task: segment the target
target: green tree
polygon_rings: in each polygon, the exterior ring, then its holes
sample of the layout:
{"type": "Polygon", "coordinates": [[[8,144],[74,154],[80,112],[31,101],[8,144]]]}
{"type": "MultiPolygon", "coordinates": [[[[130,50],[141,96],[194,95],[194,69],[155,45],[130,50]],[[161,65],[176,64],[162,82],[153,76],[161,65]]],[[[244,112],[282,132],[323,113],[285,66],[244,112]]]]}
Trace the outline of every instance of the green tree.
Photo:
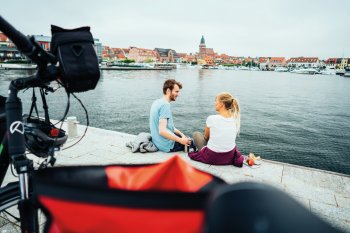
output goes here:
{"type": "Polygon", "coordinates": [[[119,61],[122,63],[127,63],[128,64],[133,63],[136,61],[133,59],[127,59],[127,58],[124,60],[119,61]]]}

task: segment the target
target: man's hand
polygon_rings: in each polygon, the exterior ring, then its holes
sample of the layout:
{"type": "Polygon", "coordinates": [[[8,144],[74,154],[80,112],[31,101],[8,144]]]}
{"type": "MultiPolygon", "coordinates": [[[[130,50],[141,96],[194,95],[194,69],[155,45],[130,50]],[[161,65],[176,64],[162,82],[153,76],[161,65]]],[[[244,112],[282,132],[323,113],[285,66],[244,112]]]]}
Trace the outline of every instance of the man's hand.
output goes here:
{"type": "Polygon", "coordinates": [[[174,133],[177,133],[178,135],[168,132],[168,131],[166,128],[167,123],[167,119],[160,119],[159,122],[159,134],[164,137],[170,140],[176,141],[181,144],[187,146],[191,145],[191,139],[185,136],[183,133],[176,129],[175,128],[174,133]],[[178,137],[179,134],[182,137],[178,137]]]}
{"type": "Polygon", "coordinates": [[[186,137],[187,136],[182,135],[184,136],[182,137],[177,141],[183,145],[188,146],[192,145],[191,144],[191,139],[186,137]]]}

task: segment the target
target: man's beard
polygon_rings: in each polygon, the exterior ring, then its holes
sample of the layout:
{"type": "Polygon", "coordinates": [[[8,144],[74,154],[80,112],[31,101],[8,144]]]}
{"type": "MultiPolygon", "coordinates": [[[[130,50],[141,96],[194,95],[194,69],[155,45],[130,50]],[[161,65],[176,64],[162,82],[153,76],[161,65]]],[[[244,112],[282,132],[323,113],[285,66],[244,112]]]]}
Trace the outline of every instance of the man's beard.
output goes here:
{"type": "Polygon", "coordinates": [[[173,101],[177,100],[176,99],[175,95],[171,94],[170,96],[170,100],[173,101]]]}

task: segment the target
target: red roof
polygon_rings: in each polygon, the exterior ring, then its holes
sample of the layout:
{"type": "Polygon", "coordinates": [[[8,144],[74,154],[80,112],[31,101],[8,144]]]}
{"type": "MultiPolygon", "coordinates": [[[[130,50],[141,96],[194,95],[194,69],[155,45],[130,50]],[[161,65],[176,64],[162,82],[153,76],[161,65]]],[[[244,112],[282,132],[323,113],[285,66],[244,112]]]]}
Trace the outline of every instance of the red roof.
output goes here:
{"type": "Polygon", "coordinates": [[[176,54],[180,57],[186,57],[188,55],[185,53],[178,53],[176,54]]]}
{"type": "Polygon", "coordinates": [[[116,53],[120,53],[121,52],[122,53],[123,52],[121,48],[112,48],[112,50],[116,53]]]}
{"type": "Polygon", "coordinates": [[[271,63],[281,63],[285,62],[285,58],[283,57],[271,57],[269,61],[271,63]]]}
{"type": "Polygon", "coordinates": [[[282,61],[286,59],[283,57],[271,57],[270,60],[278,61],[282,61]]]}
{"type": "Polygon", "coordinates": [[[266,63],[268,60],[268,58],[266,57],[260,57],[259,59],[259,63],[266,63]]]}
{"type": "Polygon", "coordinates": [[[221,54],[219,57],[223,59],[228,59],[230,57],[226,54],[221,54]]]}
{"type": "Polygon", "coordinates": [[[319,59],[316,57],[299,57],[295,58],[290,58],[290,61],[288,62],[293,63],[316,63],[319,59]]]}
{"type": "Polygon", "coordinates": [[[0,32],[0,41],[2,42],[6,42],[8,38],[4,33],[0,32]]]}
{"type": "Polygon", "coordinates": [[[337,59],[338,58],[329,58],[324,62],[327,64],[332,63],[336,63],[337,59]]]}

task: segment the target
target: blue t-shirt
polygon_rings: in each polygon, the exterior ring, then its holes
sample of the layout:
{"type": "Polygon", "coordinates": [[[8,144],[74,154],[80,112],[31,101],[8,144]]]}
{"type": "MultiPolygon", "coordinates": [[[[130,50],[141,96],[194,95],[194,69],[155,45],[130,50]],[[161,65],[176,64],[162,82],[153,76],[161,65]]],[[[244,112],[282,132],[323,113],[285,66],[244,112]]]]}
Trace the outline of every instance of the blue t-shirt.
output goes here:
{"type": "Polygon", "coordinates": [[[165,152],[169,152],[174,146],[175,142],[164,137],[159,134],[159,120],[162,119],[167,119],[167,124],[166,128],[170,133],[174,134],[174,126],[171,108],[169,102],[167,102],[164,98],[160,98],[162,99],[155,100],[152,105],[151,107],[150,114],[150,130],[152,138],[152,142],[155,144],[158,149],[165,152]]]}

